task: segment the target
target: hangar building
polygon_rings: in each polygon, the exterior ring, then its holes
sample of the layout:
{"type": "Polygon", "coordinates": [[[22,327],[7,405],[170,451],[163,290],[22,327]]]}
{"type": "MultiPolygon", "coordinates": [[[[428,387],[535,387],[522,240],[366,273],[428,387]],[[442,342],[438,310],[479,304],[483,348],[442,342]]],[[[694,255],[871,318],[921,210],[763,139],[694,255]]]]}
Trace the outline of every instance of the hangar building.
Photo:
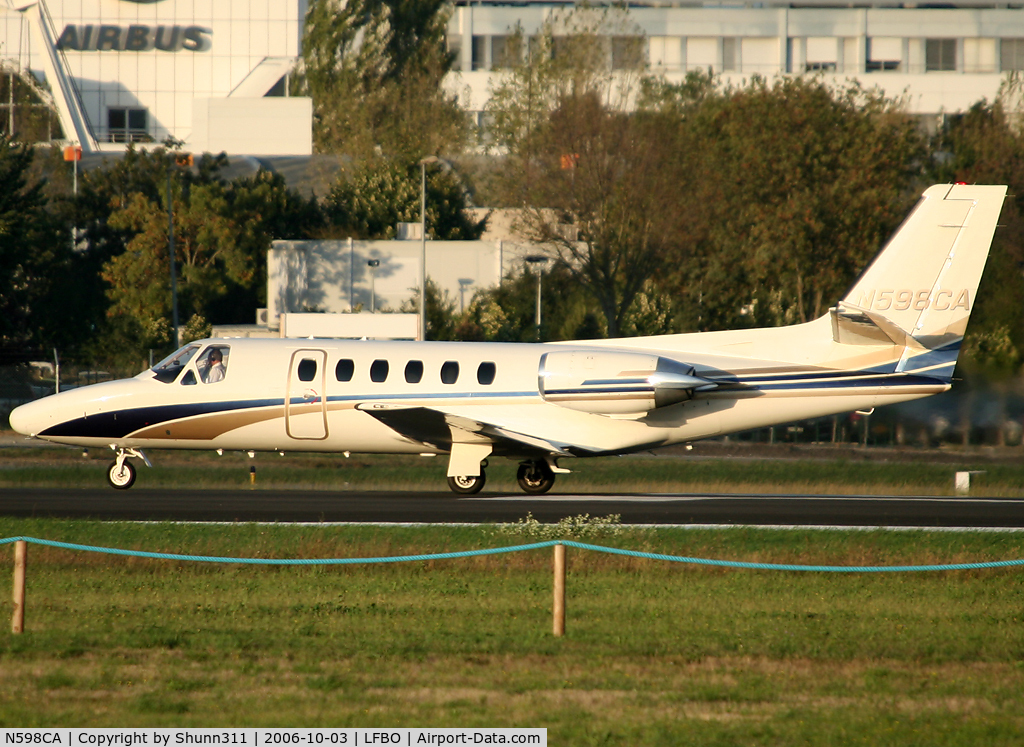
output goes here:
{"type": "Polygon", "coordinates": [[[312,107],[309,98],[287,97],[286,79],[299,57],[306,0],[0,0],[0,61],[6,74],[30,74],[45,83],[68,141],[78,141],[84,152],[123,151],[129,143],[161,142],[169,137],[184,141],[188,150],[260,155],[308,155],[312,149],[312,107]]]}

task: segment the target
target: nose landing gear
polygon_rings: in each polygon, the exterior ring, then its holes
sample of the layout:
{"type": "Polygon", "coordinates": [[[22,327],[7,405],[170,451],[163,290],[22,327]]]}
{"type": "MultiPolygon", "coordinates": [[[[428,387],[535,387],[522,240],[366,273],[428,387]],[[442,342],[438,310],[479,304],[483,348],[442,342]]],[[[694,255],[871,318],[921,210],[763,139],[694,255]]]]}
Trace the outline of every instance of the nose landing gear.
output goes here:
{"type": "Polygon", "coordinates": [[[117,450],[115,461],[108,466],[107,480],[111,487],[121,490],[125,490],[131,487],[134,483],[138,472],[133,465],[127,461],[127,457],[134,457],[141,458],[147,466],[151,466],[150,462],[142,451],[132,448],[121,448],[111,447],[117,450]]]}

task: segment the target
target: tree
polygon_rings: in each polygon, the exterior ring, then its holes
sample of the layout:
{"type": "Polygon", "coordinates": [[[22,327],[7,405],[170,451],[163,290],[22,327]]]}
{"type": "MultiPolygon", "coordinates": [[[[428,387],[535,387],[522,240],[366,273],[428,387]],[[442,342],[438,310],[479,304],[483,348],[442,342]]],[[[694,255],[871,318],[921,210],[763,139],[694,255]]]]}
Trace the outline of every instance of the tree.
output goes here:
{"type": "MultiPolygon", "coordinates": [[[[174,217],[180,320],[198,330],[211,323],[236,323],[252,320],[256,307],[266,302],[266,255],[273,238],[308,238],[323,227],[323,217],[316,203],[288,188],[281,176],[261,170],[257,174],[228,183],[220,177],[218,159],[204,156],[194,170],[177,168],[170,183],[174,217]]],[[[112,326],[114,349],[137,351],[172,344],[170,318],[171,309],[166,170],[163,184],[152,183],[158,194],[154,200],[147,191],[136,191],[115,206],[106,222],[107,231],[126,238],[124,251],[109,258],[103,266],[102,277],[109,287],[107,316],[112,326]]]]}
{"type": "Polygon", "coordinates": [[[630,21],[627,10],[620,7],[594,8],[580,5],[570,10],[552,12],[536,36],[527,38],[520,25],[506,40],[502,71],[495,76],[496,81],[486,106],[489,121],[485,137],[493,152],[506,153],[523,158],[532,152],[534,132],[546,126],[550,117],[567,98],[595,96],[602,105],[618,111],[629,109],[646,68],[642,53],[644,37],[641,29],[630,21]]]}
{"type": "MultiPolygon", "coordinates": [[[[522,272],[510,274],[498,286],[477,292],[455,326],[455,338],[463,340],[510,342],[532,342],[536,340],[536,302],[537,280],[536,273],[525,267],[522,272]]],[[[583,290],[570,271],[559,262],[542,277],[542,310],[541,341],[586,339],[606,336],[597,322],[593,300],[583,290]]]]}
{"type": "Polygon", "coordinates": [[[746,86],[708,91],[695,88],[662,91],[657,111],[679,114],[674,151],[690,153],[696,157],[677,178],[688,187],[682,206],[690,245],[672,259],[671,285],[682,289],[691,312],[685,326],[698,329],[801,322],[818,316],[837,300],[889,236],[917,197],[926,145],[914,121],[894,102],[851,83],[834,88],[819,78],[784,78],[770,83],[756,77],[746,86]],[[682,104],[672,101],[673,95],[683,97],[682,104]]]}
{"type": "MultiPolygon", "coordinates": [[[[74,291],[76,302],[75,318],[88,323],[78,346],[92,358],[104,360],[108,366],[114,358],[137,365],[137,355],[127,360],[122,351],[139,351],[141,339],[131,317],[108,316],[110,286],[104,279],[105,266],[123,253],[136,232],[127,224],[111,223],[111,216],[126,207],[139,194],[153,204],[163,205],[166,236],[166,205],[164,201],[168,170],[176,152],[177,143],[169,142],[166,147],[140,151],[130,145],[122,158],[105,161],[102,166],[78,174],[78,194],[72,198],[68,169],[57,149],[52,153],[49,171],[49,185],[58,188],[50,195],[66,223],[77,231],[76,257],[81,269],[74,291]]],[[[175,168],[174,180],[186,184],[224,183],[219,171],[228,163],[225,155],[198,157],[192,169],[175,168]]],[[[170,319],[163,323],[164,332],[146,339],[170,338],[170,319]]]]}
{"type": "Polygon", "coordinates": [[[325,216],[315,197],[306,198],[288,186],[282,175],[262,169],[250,177],[241,177],[225,185],[225,198],[227,202],[227,214],[242,228],[238,240],[243,252],[253,260],[253,274],[251,282],[243,284],[229,284],[227,292],[208,304],[206,318],[220,324],[250,322],[254,317],[254,309],[267,306],[267,254],[274,239],[308,239],[318,237],[325,228],[325,216]]]}
{"type": "MultiPolygon", "coordinates": [[[[336,233],[366,239],[392,239],[396,236],[397,222],[419,223],[421,210],[421,176],[419,164],[408,166],[395,159],[374,158],[363,162],[349,178],[341,177],[325,201],[325,212],[336,233]]],[[[455,172],[432,164],[426,170],[426,220],[428,237],[437,240],[478,240],[484,231],[487,219],[475,220],[465,210],[471,204],[468,192],[455,172]]]]}
{"type": "Polygon", "coordinates": [[[72,249],[71,234],[51,210],[44,193],[44,181],[29,177],[35,155],[29,146],[13,144],[5,135],[0,135],[0,207],[0,348],[8,355],[18,358],[42,346],[63,345],[82,329],[71,304],[78,279],[79,262],[72,249]]]}
{"type": "Polygon", "coordinates": [[[469,120],[453,96],[442,88],[443,80],[452,68],[454,57],[446,48],[446,30],[449,7],[440,0],[314,0],[307,15],[299,89],[314,100],[314,140],[318,150],[364,157],[380,152],[413,162],[427,154],[458,151],[469,135],[469,120]]]}
{"type": "Polygon", "coordinates": [[[639,49],[643,35],[628,26],[624,10],[581,8],[565,15],[556,14],[527,48],[521,30],[513,39],[511,49],[526,51],[500,80],[489,103],[495,145],[507,151],[505,189],[508,203],[520,206],[523,217],[519,228],[530,240],[550,246],[564,266],[597,301],[609,335],[617,337],[638,293],[659,267],[676,215],[668,202],[667,165],[674,159],[664,150],[665,138],[650,118],[627,113],[645,64],[640,54],[616,53],[614,38],[629,40],[639,49]]]}
{"type": "Polygon", "coordinates": [[[661,267],[668,245],[678,234],[670,165],[673,160],[662,132],[650,119],[608,110],[593,94],[565,98],[536,136],[537,143],[522,186],[524,193],[523,230],[532,240],[553,247],[565,266],[595,299],[604,318],[609,336],[618,337],[624,332],[624,323],[640,291],[661,267]]]}
{"type": "MultiPolygon", "coordinates": [[[[193,186],[186,196],[181,190],[173,195],[179,307],[184,319],[196,314],[205,317],[210,302],[227,293],[229,283],[250,284],[255,274],[253,258],[244,251],[241,239],[243,228],[228,215],[228,205],[223,188],[215,184],[193,186]]],[[[108,315],[132,320],[138,330],[142,348],[166,345],[167,320],[171,310],[168,217],[165,207],[137,193],[109,219],[113,228],[135,232],[125,252],[111,259],[104,268],[103,278],[110,284],[108,315]]]]}

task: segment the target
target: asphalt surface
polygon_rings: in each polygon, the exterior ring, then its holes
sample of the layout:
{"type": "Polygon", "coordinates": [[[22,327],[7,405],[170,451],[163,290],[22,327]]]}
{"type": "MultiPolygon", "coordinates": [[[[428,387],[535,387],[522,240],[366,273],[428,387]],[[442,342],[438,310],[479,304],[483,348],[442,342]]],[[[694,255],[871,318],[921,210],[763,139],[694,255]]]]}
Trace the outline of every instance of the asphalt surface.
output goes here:
{"type": "Polygon", "coordinates": [[[530,513],[541,522],[555,522],[567,516],[619,514],[623,523],[675,525],[716,524],[787,526],[993,527],[1024,528],[1024,498],[955,498],[947,497],[728,495],[587,495],[551,494],[545,497],[489,493],[468,497],[445,492],[421,493],[346,491],[340,492],[263,489],[228,491],[135,488],[124,492],[106,488],[63,489],[13,488],[0,490],[0,515],[11,517],[45,517],[106,520],[228,522],[304,522],[471,523],[514,522],[530,513]]]}

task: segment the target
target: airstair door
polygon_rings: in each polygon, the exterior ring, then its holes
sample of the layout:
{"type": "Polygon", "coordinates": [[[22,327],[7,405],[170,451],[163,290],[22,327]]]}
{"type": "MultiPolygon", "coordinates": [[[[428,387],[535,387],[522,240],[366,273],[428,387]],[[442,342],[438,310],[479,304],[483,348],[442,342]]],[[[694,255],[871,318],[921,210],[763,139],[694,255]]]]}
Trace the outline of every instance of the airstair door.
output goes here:
{"type": "Polygon", "coordinates": [[[328,432],[325,388],[326,376],[326,351],[310,349],[302,349],[294,352],[290,361],[288,388],[285,406],[286,433],[290,438],[304,440],[322,440],[327,438],[328,432]]]}

